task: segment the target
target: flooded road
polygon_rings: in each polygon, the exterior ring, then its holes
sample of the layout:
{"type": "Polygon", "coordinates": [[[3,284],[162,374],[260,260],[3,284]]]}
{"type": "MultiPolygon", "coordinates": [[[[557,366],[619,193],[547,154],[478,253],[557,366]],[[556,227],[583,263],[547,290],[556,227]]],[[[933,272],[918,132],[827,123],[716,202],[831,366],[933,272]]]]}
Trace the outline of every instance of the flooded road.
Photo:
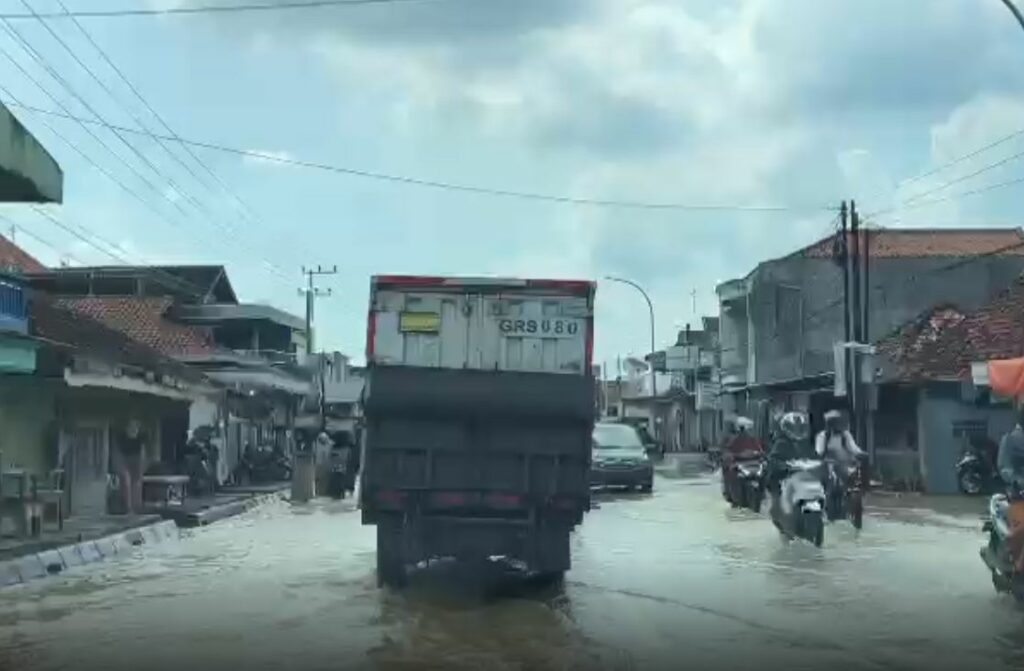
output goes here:
{"type": "Polygon", "coordinates": [[[417,574],[406,592],[379,591],[375,585],[373,528],[363,527],[349,502],[318,502],[304,506],[276,505],[185,535],[180,542],[136,550],[136,554],[0,593],[0,669],[348,669],[659,669],[664,668],[795,669],[849,668],[872,669],[1024,669],[1024,617],[1009,600],[995,595],[977,556],[981,535],[973,522],[945,523],[896,511],[874,510],[859,537],[847,524],[827,528],[825,548],[782,543],[768,519],[727,509],[720,497],[716,480],[706,476],[657,479],[654,495],[604,496],[573,539],[573,569],[562,586],[533,585],[497,577],[467,586],[458,568],[443,564],[417,574]]]}

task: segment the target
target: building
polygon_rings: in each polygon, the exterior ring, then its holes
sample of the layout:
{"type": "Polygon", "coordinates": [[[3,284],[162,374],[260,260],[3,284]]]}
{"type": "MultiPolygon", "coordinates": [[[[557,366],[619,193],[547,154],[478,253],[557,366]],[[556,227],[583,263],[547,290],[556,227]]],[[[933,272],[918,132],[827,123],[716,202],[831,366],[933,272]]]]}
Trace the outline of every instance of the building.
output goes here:
{"type": "MultiPolygon", "coordinates": [[[[190,403],[210,391],[203,374],[89,317],[74,312],[46,294],[30,291],[23,275],[9,271],[0,282],[0,336],[6,343],[0,366],[0,470],[22,472],[43,482],[56,470],[63,470],[66,509],[73,515],[102,515],[110,511],[110,475],[116,471],[116,460],[112,458],[120,432],[131,419],[141,423],[145,436],[144,464],[160,461],[162,453],[185,440],[190,403]],[[16,348],[8,345],[12,339],[20,343],[16,348]]],[[[17,267],[40,273],[43,265],[1,237],[5,258],[18,260],[17,267]]]]}
{"type": "Polygon", "coordinates": [[[878,342],[879,398],[874,422],[879,454],[878,463],[887,479],[914,485],[931,493],[945,494],[958,492],[956,465],[971,436],[996,441],[1014,425],[1015,417],[1011,400],[996,397],[984,386],[977,386],[972,379],[972,364],[1024,356],[1024,280],[1018,279],[992,301],[979,309],[965,310],[950,304],[937,305],[878,342]]]}
{"type": "MultiPolygon", "coordinates": [[[[843,276],[836,254],[838,236],[830,236],[782,258],[762,262],[745,277],[719,284],[721,374],[724,412],[748,415],[763,429],[772,414],[785,409],[809,410],[816,429],[824,409],[838,404],[833,396],[834,344],[844,339],[843,276]]],[[[869,341],[876,342],[937,304],[952,304],[967,312],[980,308],[1016,279],[1024,269],[1024,234],[1019,228],[998,229],[873,229],[863,233],[861,241],[869,250],[869,341]]]]}
{"type": "MultiPolygon", "coordinates": [[[[266,305],[240,303],[223,266],[108,266],[51,269],[26,274],[27,281],[37,290],[53,295],[58,305],[107,326],[199,372],[217,385],[212,392],[190,406],[186,429],[212,425],[223,449],[220,478],[226,479],[248,445],[272,445],[286,452],[292,448],[294,422],[301,403],[311,391],[312,376],[305,366],[305,324],[299,318],[266,305]]],[[[172,464],[176,455],[165,452],[163,459],[172,464]]]]}

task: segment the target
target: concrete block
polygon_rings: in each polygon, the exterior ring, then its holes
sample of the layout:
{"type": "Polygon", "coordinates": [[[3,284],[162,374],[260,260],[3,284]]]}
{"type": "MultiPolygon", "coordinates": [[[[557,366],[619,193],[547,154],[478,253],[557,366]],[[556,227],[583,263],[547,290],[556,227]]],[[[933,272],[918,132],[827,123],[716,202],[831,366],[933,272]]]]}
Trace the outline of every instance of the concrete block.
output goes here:
{"type": "Polygon", "coordinates": [[[70,545],[61,547],[56,550],[63,562],[66,568],[77,566],[84,564],[83,558],[79,552],[77,546],[70,545]]]}
{"type": "Polygon", "coordinates": [[[15,561],[8,561],[4,562],[0,562],[0,588],[16,584],[20,584],[22,581],[18,567],[15,561]]]}
{"type": "Polygon", "coordinates": [[[27,555],[15,560],[19,573],[23,581],[28,581],[36,578],[40,578],[47,575],[47,570],[39,556],[35,554],[27,555]]]}
{"type": "Polygon", "coordinates": [[[48,550],[37,554],[39,560],[48,574],[55,574],[59,573],[68,567],[68,563],[66,562],[64,557],[59,550],[48,550]]]}
{"type": "Polygon", "coordinates": [[[117,536],[100,538],[95,542],[95,546],[100,555],[104,558],[108,558],[117,554],[118,552],[117,536]]]}
{"type": "Polygon", "coordinates": [[[93,541],[87,541],[79,544],[76,548],[84,563],[88,564],[97,562],[102,560],[103,557],[96,545],[93,541]]]}

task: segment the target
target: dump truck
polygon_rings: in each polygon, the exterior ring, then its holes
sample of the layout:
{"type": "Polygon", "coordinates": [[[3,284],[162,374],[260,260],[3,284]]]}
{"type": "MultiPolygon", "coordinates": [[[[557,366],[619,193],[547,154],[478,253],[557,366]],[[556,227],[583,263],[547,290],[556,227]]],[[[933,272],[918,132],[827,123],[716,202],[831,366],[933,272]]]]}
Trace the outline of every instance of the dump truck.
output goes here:
{"type": "Polygon", "coordinates": [[[371,278],[363,404],[364,422],[360,503],[363,524],[376,526],[376,566],[379,585],[402,586],[409,567],[434,558],[449,558],[478,567],[501,558],[528,573],[558,580],[570,567],[570,535],[590,507],[589,473],[595,415],[595,382],[592,365],[595,282],[585,281],[380,275],[371,278]]]}

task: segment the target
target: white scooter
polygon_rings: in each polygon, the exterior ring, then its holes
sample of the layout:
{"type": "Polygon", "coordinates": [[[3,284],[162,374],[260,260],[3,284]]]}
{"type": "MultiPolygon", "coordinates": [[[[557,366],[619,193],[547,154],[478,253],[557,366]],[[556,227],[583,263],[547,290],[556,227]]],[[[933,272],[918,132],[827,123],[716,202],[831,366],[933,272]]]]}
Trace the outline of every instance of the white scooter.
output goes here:
{"type": "Polygon", "coordinates": [[[825,514],[824,462],[817,460],[800,459],[785,462],[789,473],[781,482],[779,494],[772,498],[771,517],[774,524],[787,539],[802,538],[821,548],[824,538],[825,514]]]}

